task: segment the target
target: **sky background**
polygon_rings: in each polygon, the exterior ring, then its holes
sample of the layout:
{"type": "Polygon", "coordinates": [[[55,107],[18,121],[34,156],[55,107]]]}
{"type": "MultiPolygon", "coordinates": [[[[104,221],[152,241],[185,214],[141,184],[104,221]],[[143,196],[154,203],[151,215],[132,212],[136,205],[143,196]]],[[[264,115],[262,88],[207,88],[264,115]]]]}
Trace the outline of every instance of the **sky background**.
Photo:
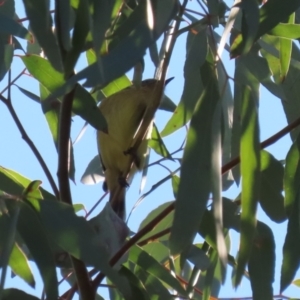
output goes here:
{"type": "MultiPolygon", "coordinates": [[[[6,107],[0,101],[0,136],[1,140],[0,155],[0,165],[16,171],[32,180],[42,180],[44,188],[51,191],[49,183],[35,157],[27,145],[22,139],[6,107]]],[[[17,88],[12,87],[12,99],[14,107],[23,125],[45,160],[51,172],[55,176],[57,169],[57,153],[46,121],[39,105],[22,94],[17,88]]],[[[84,135],[74,147],[74,153],[76,166],[75,183],[71,183],[73,202],[84,204],[88,211],[103,194],[101,183],[94,185],[85,185],[80,182],[80,178],[91,159],[97,154],[96,131],[89,125],[84,135]]],[[[259,112],[260,124],[260,136],[262,141],[269,137],[287,125],[280,99],[276,98],[263,88],[260,89],[260,108],[259,112]]],[[[185,59],[185,52],[186,34],[182,34],[177,40],[168,72],[168,77],[175,77],[167,86],[165,93],[177,104],[181,96],[183,85],[183,66],[185,59]]],[[[160,204],[174,199],[170,180],[149,195],[134,212],[129,221],[128,225],[132,231],[137,230],[141,221],[146,217],[149,212],[160,204]]],[[[282,247],[286,231],[287,222],[279,225],[269,220],[259,208],[258,213],[258,219],[270,226],[274,233],[276,245],[276,266],[274,288],[274,293],[279,294],[280,269],[282,260],[282,247]]],[[[227,271],[227,278],[225,286],[221,288],[219,298],[242,297],[251,297],[251,292],[249,283],[247,279],[243,279],[241,286],[235,291],[231,288],[231,267],[227,271]]],[[[23,281],[16,277],[12,279],[7,276],[6,287],[15,287],[25,290],[29,293],[40,296],[42,289],[42,284],[35,266],[31,263],[37,284],[35,290],[27,286],[23,281]]],[[[280,141],[266,149],[280,160],[285,159],[288,150],[291,145],[291,140],[289,136],[285,136],[280,141]]],[[[149,168],[147,181],[143,192],[147,192],[155,183],[169,174],[167,170],[158,166],[149,168]]],[[[127,215],[139,197],[139,189],[141,176],[137,175],[127,193],[127,215]]],[[[183,129],[164,139],[170,152],[176,150],[182,143],[185,133],[183,129]]],[[[16,84],[38,95],[39,93],[37,81],[29,76],[22,76],[16,84]]],[[[158,111],[155,121],[161,131],[171,116],[168,112],[158,111]]],[[[72,126],[72,139],[74,140],[84,125],[84,121],[74,116],[72,126]]],[[[234,61],[230,61],[228,53],[224,51],[222,58],[225,64],[228,74],[233,76],[234,66],[234,61]]],[[[146,56],[144,79],[154,77],[154,67],[151,61],[146,56]]],[[[20,58],[15,57],[12,69],[12,79],[24,68],[20,58]]],[[[238,245],[238,239],[239,235],[231,230],[230,234],[232,241],[231,253],[235,256],[238,245]]],[[[239,188],[234,185],[223,195],[233,200],[239,193],[239,188]]],[[[25,16],[22,1],[16,1],[16,10],[20,19],[25,16]]],[[[283,295],[296,297],[300,289],[296,287],[289,287],[283,295]]],[[[199,11],[196,0],[189,1],[188,7],[199,11]]],[[[169,161],[166,165],[173,171],[179,166],[175,163],[169,161]]],[[[97,207],[93,215],[98,214],[107,200],[107,198],[97,207]]],[[[86,64],[83,56],[77,66],[77,72],[86,64]]],[[[152,150],[150,162],[156,161],[159,157],[152,150]]],[[[7,84],[7,77],[0,84],[0,92],[7,84]]],[[[61,286],[61,291],[65,291],[69,286],[65,283],[61,286]]],[[[182,151],[175,156],[182,157],[182,151]]],[[[229,6],[233,3],[227,0],[229,6]]],[[[131,71],[127,74],[131,78],[131,71]]]]}

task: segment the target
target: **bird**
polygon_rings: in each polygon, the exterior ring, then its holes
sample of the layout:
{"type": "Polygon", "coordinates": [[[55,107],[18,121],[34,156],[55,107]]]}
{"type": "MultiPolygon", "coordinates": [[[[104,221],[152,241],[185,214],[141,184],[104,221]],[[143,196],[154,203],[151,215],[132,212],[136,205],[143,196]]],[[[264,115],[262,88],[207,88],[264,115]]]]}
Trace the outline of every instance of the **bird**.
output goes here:
{"type": "Polygon", "coordinates": [[[148,79],[141,82],[139,86],[133,85],[118,92],[104,99],[100,102],[99,109],[106,120],[107,124],[107,131],[97,131],[97,141],[100,160],[104,171],[105,179],[103,186],[104,191],[109,191],[110,195],[109,200],[111,204],[112,208],[119,217],[124,220],[125,216],[125,197],[126,189],[129,185],[135,173],[143,169],[147,152],[148,142],[151,136],[153,120],[150,124],[144,137],[136,150],[133,154],[131,148],[134,140],[140,127],[147,109],[153,100],[153,94],[158,81],[155,79],[148,79]],[[131,169],[128,174],[128,165],[133,162],[131,169]]]}

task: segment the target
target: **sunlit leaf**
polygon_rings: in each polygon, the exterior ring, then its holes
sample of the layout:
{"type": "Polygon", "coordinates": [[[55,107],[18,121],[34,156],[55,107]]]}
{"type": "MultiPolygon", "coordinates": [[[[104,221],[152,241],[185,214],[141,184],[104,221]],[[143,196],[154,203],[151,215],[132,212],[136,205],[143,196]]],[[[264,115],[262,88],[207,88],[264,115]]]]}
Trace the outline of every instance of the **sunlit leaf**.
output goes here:
{"type": "Polygon", "coordinates": [[[288,223],[287,232],[283,248],[283,259],[281,268],[280,291],[284,291],[292,282],[300,265],[300,243],[299,212],[299,191],[297,194],[297,198],[293,205],[289,219],[288,223]]]}
{"type": "Polygon", "coordinates": [[[245,86],[242,93],[241,123],[241,164],[242,186],[242,197],[241,232],[240,243],[237,261],[238,265],[234,285],[238,286],[240,282],[246,265],[251,253],[251,249],[255,232],[256,222],[256,210],[259,197],[260,177],[260,155],[259,132],[257,106],[256,99],[252,97],[251,90],[245,86]]]}
{"type": "Polygon", "coordinates": [[[184,71],[184,77],[185,77],[183,93],[180,102],[174,112],[172,116],[161,133],[162,137],[166,136],[179,129],[192,119],[191,118],[195,107],[197,102],[201,96],[203,89],[200,76],[199,69],[205,61],[206,56],[207,52],[207,41],[206,28],[204,27],[199,29],[197,34],[191,31],[188,35],[186,48],[187,48],[186,58],[185,62],[184,71]]]}

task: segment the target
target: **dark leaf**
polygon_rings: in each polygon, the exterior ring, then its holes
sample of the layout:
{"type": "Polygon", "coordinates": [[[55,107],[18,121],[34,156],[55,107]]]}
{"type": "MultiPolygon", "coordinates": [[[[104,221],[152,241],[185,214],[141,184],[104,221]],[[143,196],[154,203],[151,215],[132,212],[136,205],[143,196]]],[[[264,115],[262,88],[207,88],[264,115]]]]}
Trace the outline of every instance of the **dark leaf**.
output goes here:
{"type": "Polygon", "coordinates": [[[56,70],[61,72],[63,70],[62,61],[57,41],[54,34],[52,30],[52,21],[50,12],[49,7],[49,1],[45,0],[23,0],[24,6],[25,6],[26,14],[29,19],[31,28],[40,45],[43,49],[45,53],[51,64],[56,70]]]}
{"type": "Polygon", "coordinates": [[[21,290],[13,288],[9,288],[11,289],[7,289],[3,290],[1,297],[1,300],[38,300],[40,299],[32,295],[28,294],[21,290]]]}
{"type": "Polygon", "coordinates": [[[192,119],[191,118],[197,102],[200,98],[203,92],[203,88],[200,75],[199,68],[204,64],[207,53],[207,40],[206,27],[204,27],[199,29],[197,34],[191,31],[188,35],[186,47],[186,57],[184,69],[184,76],[185,78],[184,87],[180,102],[174,112],[172,116],[161,133],[162,138],[163,137],[170,134],[179,129],[192,119]]]}
{"type": "Polygon", "coordinates": [[[251,255],[250,256],[248,264],[248,268],[249,272],[251,285],[252,289],[253,299],[260,299],[273,300],[273,290],[272,285],[274,280],[275,262],[275,244],[274,237],[272,231],[268,226],[261,222],[258,222],[257,227],[257,232],[255,237],[251,255]]]}
{"type": "Polygon", "coordinates": [[[212,146],[211,135],[213,114],[220,97],[214,64],[212,62],[206,61],[200,69],[204,90],[197,104],[191,120],[190,127],[188,132],[186,145],[183,156],[178,195],[175,204],[175,210],[174,221],[171,229],[170,244],[171,253],[175,254],[180,252],[191,245],[201,222],[201,219],[205,210],[211,188],[211,160],[212,146]]]}

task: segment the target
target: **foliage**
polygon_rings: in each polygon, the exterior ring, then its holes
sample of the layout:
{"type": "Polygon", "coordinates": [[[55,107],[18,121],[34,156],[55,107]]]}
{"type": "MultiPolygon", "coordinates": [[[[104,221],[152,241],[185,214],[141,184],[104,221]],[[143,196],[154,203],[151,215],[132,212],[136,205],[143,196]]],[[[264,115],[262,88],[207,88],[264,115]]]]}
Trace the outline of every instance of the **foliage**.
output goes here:
{"type": "MultiPolygon", "coordinates": [[[[5,280],[9,269],[33,288],[37,279],[31,270],[30,261],[35,263],[43,280],[44,290],[42,299],[72,299],[78,289],[82,300],[103,299],[102,290],[97,289],[105,278],[111,299],[217,299],[227,272],[232,267],[233,285],[236,289],[244,278],[250,279],[253,299],[274,299],[273,285],[275,274],[275,243],[273,230],[255,217],[259,203],[269,220],[278,223],[288,221],[280,278],[280,293],[290,286],[300,265],[299,190],[300,146],[299,134],[300,116],[298,80],[300,73],[300,54],[298,43],[300,36],[300,0],[236,1],[232,4],[218,0],[198,1],[192,5],[188,0],[142,0],[138,1],[56,0],[52,10],[48,0],[23,0],[26,16],[22,20],[16,15],[16,0],[2,0],[0,6],[0,80],[8,82],[0,97],[0,102],[6,106],[18,129],[44,171],[52,191],[44,190],[39,180],[30,180],[16,171],[0,166],[0,299],[39,299],[17,288],[5,288],[5,280]],[[83,217],[77,213],[85,209],[84,204],[73,204],[69,182],[75,179],[75,162],[79,159],[74,153],[70,133],[73,119],[78,116],[97,130],[106,131],[106,121],[97,108],[98,101],[132,84],[125,73],[134,68],[137,74],[147,50],[156,70],[156,79],[165,80],[166,71],[177,49],[186,52],[183,71],[183,88],[180,100],[177,105],[167,96],[159,95],[161,109],[168,111],[171,115],[164,128],[154,127],[149,145],[161,159],[149,164],[165,166],[169,173],[140,198],[139,202],[170,180],[175,200],[171,202],[161,194],[161,204],[143,220],[138,231],[129,237],[130,229],[115,214],[108,203],[101,213],[90,219],[91,210],[83,217]],[[11,91],[16,88],[26,97],[38,103],[41,107],[58,153],[58,174],[53,174],[23,126],[12,102],[11,91]],[[266,141],[260,142],[259,91],[261,85],[280,100],[289,125],[266,141]],[[263,149],[279,140],[289,133],[293,144],[282,162],[263,149]],[[28,74],[38,82],[40,94],[36,95],[25,86],[18,86],[18,80],[28,74]],[[72,286],[63,295],[59,292],[57,268],[72,286]],[[231,253],[230,231],[236,231],[240,238],[238,253],[231,253]],[[171,152],[167,142],[183,128],[187,129],[181,142],[175,138],[176,150],[171,152]],[[240,194],[234,199],[225,198],[222,193],[234,184],[240,187],[240,194]],[[20,57],[24,69],[12,80],[15,63],[20,57]],[[227,68],[226,55],[234,60],[234,76],[227,68]],[[177,42],[182,36],[186,40],[185,48],[177,42]],[[177,166],[172,171],[166,164],[171,161],[177,166]],[[75,72],[79,60],[80,70],[75,72]]],[[[97,155],[91,160],[82,178],[84,184],[94,184],[103,179],[103,172],[97,155]]]]}

